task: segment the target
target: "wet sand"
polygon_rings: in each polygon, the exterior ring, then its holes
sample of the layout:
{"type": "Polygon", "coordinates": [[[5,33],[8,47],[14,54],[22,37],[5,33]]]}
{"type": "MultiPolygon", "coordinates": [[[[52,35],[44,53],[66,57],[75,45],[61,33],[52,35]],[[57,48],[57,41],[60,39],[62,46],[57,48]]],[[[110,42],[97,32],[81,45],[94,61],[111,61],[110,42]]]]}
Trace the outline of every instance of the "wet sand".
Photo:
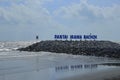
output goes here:
{"type": "Polygon", "coordinates": [[[13,51],[9,52],[6,52],[0,53],[0,80],[110,80],[116,80],[118,77],[120,73],[120,61],[115,59],[100,58],[91,56],[81,56],[62,54],[55,54],[47,52],[37,52],[39,53],[33,52],[24,52],[13,51]]]}
{"type": "Polygon", "coordinates": [[[116,77],[105,79],[103,80],[120,80],[120,76],[116,77]]]}
{"type": "Polygon", "coordinates": [[[112,69],[108,70],[110,69],[106,70],[98,71],[93,73],[89,73],[84,75],[81,75],[69,78],[63,79],[60,80],[120,80],[120,68],[114,68],[112,69]]]}

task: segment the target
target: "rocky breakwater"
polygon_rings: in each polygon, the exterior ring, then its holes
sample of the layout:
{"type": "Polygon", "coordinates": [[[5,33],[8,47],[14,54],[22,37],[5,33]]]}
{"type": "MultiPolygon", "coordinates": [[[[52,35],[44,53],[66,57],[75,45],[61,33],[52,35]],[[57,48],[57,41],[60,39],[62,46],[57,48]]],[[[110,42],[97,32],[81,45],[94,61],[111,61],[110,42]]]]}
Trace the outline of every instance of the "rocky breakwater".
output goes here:
{"type": "Polygon", "coordinates": [[[64,53],[76,55],[87,55],[96,56],[107,57],[116,58],[120,58],[120,44],[115,43],[110,41],[69,41],[65,40],[67,41],[53,40],[49,40],[51,41],[42,41],[29,46],[25,48],[21,48],[17,50],[24,51],[30,51],[37,52],[42,51],[51,52],[60,53],[64,53]]]}

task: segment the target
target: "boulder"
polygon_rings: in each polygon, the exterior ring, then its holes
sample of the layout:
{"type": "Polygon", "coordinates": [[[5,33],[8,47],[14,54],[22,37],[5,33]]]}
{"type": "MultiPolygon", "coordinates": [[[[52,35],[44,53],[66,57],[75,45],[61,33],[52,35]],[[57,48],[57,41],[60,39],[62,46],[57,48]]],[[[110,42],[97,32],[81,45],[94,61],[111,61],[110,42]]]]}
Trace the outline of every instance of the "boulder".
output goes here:
{"type": "Polygon", "coordinates": [[[109,41],[71,41],[65,40],[67,41],[57,40],[51,40],[47,41],[42,41],[31,45],[25,48],[21,48],[17,50],[24,51],[30,51],[37,52],[42,51],[51,52],[60,53],[64,53],[76,55],[87,55],[98,56],[107,57],[116,58],[120,58],[120,44],[109,41]]]}

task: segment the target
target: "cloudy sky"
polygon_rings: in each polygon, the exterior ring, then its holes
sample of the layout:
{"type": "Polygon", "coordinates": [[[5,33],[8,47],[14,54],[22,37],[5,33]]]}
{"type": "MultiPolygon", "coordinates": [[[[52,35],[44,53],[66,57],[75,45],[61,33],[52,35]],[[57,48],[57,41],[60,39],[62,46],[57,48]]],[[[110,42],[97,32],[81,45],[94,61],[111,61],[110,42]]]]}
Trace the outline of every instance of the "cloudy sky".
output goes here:
{"type": "Polygon", "coordinates": [[[119,38],[120,30],[120,0],[0,0],[0,41],[9,41],[30,40],[34,40],[36,35],[39,35],[40,40],[53,39],[55,34],[69,34],[67,35],[74,34],[80,34],[80,35],[92,33],[93,34],[97,34],[99,39],[104,40],[120,41],[120,36],[119,38]]]}

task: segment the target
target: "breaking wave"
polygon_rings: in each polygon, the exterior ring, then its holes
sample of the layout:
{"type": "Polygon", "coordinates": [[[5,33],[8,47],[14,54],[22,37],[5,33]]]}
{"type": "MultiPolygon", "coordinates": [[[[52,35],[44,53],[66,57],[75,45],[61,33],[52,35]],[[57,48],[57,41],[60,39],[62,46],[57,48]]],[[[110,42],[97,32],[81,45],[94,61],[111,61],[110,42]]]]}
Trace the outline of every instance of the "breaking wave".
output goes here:
{"type": "Polygon", "coordinates": [[[24,47],[25,47],[34,43],[35,43],[35,41],[31,41],[27,42],[28,41],[20,41],[16,42],[0,42],[0,52],[4,52],[13,51],[19,48],[24,47]]]}

